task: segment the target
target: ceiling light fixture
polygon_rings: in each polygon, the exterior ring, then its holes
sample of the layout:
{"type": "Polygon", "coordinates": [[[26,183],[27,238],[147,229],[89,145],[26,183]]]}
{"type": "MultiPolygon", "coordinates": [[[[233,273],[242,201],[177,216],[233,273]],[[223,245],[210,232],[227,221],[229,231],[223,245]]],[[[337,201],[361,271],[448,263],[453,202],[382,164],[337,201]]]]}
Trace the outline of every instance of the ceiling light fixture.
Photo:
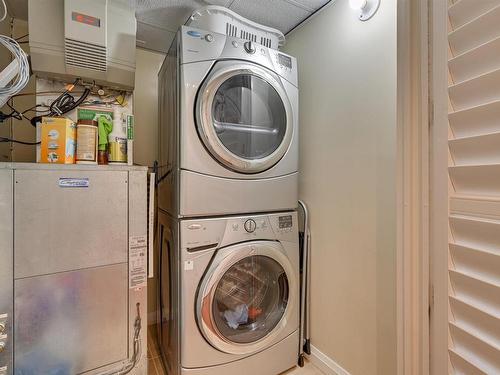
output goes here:
{"type": "Polygon", "coordinates": [[[352,9],[356,10],[360,12],[359,17],[360,21],[366,21],[373,17],[373,16],[377,11],[380,5],[380,0],[349,0],[349,3],[352,9]]]}

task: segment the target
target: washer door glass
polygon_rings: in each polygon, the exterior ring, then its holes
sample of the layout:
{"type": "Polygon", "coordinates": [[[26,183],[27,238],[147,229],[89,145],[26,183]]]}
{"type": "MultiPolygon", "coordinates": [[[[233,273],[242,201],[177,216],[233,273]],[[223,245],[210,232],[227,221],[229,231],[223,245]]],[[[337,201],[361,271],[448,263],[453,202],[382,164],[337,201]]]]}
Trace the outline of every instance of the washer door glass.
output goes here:
{"type": "Polygon", "coordinates": [[[212,118],[216,133],[223,145],[231,152],[241,158],[251,160],[264,158],[276,151],[283,141],[286,130],[287,120],[285,107],[277,91],[265,80],[252,74],[238,74],[228,79],[220,86],[215,95],[212,106],[212,118]]]}
{"type": "Polygon", "coordinates": [[[288,301],[289,283],[285,271],[279,263],[267,256],[256,255],[245,258],[239,261],[227,270],[218,283],[216,289],[212,306],[213,319],[220,334],[230,341],[239,344],[246,344],[255,342],[265,337],[275,328],[285,313],[288,301]]]}

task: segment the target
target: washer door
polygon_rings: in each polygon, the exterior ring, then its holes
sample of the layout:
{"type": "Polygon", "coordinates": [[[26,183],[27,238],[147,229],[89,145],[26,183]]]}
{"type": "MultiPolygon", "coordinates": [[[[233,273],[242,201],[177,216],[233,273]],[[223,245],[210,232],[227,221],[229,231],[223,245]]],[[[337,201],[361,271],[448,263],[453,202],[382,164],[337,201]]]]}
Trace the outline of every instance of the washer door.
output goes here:
{"type": "Polygon", "coordinates": [[[291,307],[297,301],[296,278],[293,268],[278,242],[262,241],[255,241],[232,246],[219,250],[204,278],[198,292],[197,305],[197,317],[199,327],[207,341],[218,350],[232,354],[251,354],[261,350],[275,343],[277,337],[285,327],[291,313],[291,307]]]}
{"type": "Polygon", "coordinates": [[[285,154],[292,140],[293,124],[291,105],[279,77],[271,71],[255,64],[230,61],[223,61],[216,64],[200,89],[197,99],[196,110],[198,132],[203,142],[215,159],[228,168],[241,173],[257,173],[268,169],[275,165],[285,154]]]}

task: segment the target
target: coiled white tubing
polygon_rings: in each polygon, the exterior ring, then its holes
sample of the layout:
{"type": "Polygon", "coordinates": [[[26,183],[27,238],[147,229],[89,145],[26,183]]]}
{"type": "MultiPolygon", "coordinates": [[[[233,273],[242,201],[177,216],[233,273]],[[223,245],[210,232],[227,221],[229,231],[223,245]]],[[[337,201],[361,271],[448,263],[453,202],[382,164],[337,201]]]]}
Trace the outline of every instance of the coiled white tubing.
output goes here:
{"type": "Polygon", "coordinates": [[[7,13],[7,7],[5,1],[6,0],[1,0],[2,2],[3,7],[4,11],[4,13],[1,19],[0,18],[0,22],[4,21],[6,19],[8,11],[7,13]]]}
{"type": "Polygon", "coordinates": [[[18,73],[12,81],[4,87],[0,87],[0,95],[6,95],[10,97],[16,94],[24,88],[27,84],[29,80],[30,76],[30,70],[28,58],[27,54],[23,51],[18,42],[12,38],[4,35],[0,35],[0,43],[4,45],[12,54],[14,59],[17,60],[18,65],[19,69],[18,73]]]}

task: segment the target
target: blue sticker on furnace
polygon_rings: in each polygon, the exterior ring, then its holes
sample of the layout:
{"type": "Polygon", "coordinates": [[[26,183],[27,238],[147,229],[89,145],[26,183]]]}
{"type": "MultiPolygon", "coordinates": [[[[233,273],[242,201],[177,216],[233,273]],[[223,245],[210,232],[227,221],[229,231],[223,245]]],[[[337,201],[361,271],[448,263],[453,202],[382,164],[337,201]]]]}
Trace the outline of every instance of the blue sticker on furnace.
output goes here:
{"type": "Polygon", "coordinates": [[[193,37],[196,37],[201,38],[202,36],[202,34],[200,32],[192,30],[188,30],[190,31],[187,31],[187,34],[193,37]]]}
{"type": "Polygon", "coordinates": [[[59,187],[66,188],[88,188],[89,186],[89,178],[59,178],[59,187]]]}

